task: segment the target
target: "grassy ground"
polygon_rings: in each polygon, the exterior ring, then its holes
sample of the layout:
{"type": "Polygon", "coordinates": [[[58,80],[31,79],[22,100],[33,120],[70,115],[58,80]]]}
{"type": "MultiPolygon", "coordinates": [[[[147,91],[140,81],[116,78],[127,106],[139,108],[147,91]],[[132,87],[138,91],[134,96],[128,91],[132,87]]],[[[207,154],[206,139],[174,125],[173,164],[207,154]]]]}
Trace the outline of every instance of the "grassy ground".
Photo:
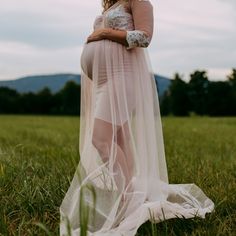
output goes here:
{"type": "MultiPolygon", "coordinates": [[[[79,117],[15,116],[0,116],[0,235],[47,235],[42,225],[45,225],[52,235],[58,235],[59,219],[58,209],[70,183],[79,159],[78,149],[79,139],[79,117]]],[[[235,235],[232,228],[235,228],[236,190],[235,172],[236,162],[236,118],[202,118],[198,117],[188,118],[173,118],[163,118],[163,123],[165,144],[170,183],[195,183],[215,202],[216,211],[203,219],[173,219],[154,225],[147,222],[138,230],[138,235],[211,235],[235,235]]]]}

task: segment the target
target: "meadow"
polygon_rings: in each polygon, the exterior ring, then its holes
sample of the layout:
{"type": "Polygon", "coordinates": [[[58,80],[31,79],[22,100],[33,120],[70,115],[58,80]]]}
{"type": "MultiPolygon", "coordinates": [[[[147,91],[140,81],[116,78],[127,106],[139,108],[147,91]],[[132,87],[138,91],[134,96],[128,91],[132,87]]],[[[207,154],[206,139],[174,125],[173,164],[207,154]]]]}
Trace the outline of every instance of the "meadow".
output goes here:
{"type": "MultiPolygon", "coordinates": [[[[73,176],[79,160],[79,117],[55,116],[22,116],[0,115],[0,236],[15,235],[19,236],[30,235],[59,235],[59,207],[73,176]]],[[[185,235],[198,236],[207,235],[211,236],[226,235],[236,235],[236,211],[236,133],[236,118],[221,118],[195,117],[187,118],[166,117],[162,118],[167,163],[170,183],[196,183],[215,203],[215,212],[207,215],[205,219],[198,218],[190,219],[171,219],[155,225],[148,222],[141,226],[138,231],[138,236],[161,235],[185,235]]]]}

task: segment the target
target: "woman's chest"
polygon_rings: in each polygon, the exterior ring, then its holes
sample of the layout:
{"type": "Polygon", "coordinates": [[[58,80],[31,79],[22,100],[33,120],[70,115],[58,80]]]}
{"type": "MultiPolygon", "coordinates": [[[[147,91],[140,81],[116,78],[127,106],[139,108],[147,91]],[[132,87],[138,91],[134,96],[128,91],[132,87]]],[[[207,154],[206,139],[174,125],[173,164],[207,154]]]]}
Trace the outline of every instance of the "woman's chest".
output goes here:
{"type": "Polygon", "coordinates": [[[102,28],[124,29],[129,30],[133,30],[134,28],[133,19],[129,6],[123,3],[124,4],[119,4],[119,5],[107,11],[102,15],[97,16],[94,23],[94,30],[102,28]]]}

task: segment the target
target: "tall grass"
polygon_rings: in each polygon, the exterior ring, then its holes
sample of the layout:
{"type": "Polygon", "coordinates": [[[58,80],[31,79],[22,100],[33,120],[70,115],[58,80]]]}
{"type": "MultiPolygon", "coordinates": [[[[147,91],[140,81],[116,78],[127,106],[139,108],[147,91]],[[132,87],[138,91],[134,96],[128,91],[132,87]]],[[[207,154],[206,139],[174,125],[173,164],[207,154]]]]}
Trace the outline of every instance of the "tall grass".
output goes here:
{"type": "MultiPolygon", "coordinates": [[[[0,235],[59,235],[59,207],[74,174],[79,160],[79,117],[20,116],[14,116],[2,115],[0,119],[0,235]]],[[[170,183],[195,183],[217,204],[215,213],[207,215],[206,219],[172,219],[156,224],[148,222],[140,227],[137,235],[193,235],[234,235],[236,212],[235,214],[236,204],[235,198],[236,192],[235,172],[236,162],[236,118],[210,118],[206,117],[178,118],[163,118],[163,124],[167,163],[170,183]]]]}

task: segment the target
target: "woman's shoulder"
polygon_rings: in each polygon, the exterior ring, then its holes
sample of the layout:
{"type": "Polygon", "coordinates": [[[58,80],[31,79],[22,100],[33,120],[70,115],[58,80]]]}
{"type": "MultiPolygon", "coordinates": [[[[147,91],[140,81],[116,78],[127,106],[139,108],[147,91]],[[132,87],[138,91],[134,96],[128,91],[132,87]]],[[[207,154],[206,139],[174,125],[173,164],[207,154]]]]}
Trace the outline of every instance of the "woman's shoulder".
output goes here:
{"type": "Polygon", "coordinates": [[[131,7],[135,4],[137,4],[141,2],[146,2],[150,4],[151,4],[151,1],[149,0],[127,0],[127,1],[131,7]]]}
{"type": "Polygon", "coordinates": [[[150,0],[127,0],[129,1],[129,5],[132,12],[133,10],[137,11],[145,11],[145,9],[153,10],[153,6],[150,0]]]}
{"type": "Polygon", "coordinates": [[[137,2],[150,2],[150,0],[124,0],[130,3],[137,2]]]}

